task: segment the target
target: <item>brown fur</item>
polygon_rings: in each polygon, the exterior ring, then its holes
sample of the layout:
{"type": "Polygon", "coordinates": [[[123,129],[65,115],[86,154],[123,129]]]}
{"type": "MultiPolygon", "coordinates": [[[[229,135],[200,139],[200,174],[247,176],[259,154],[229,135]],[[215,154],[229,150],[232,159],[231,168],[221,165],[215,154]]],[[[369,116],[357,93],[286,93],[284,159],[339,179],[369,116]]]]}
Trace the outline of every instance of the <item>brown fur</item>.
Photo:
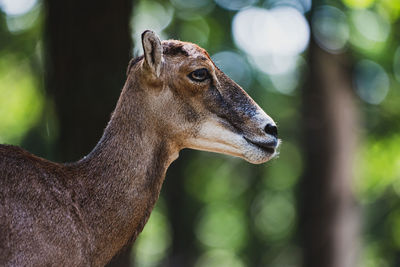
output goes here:
{"type": "Polygon", "coordinates": [[[182,148],[191,146],[189,140],[199,138],[205,121],[214,121],[222,127],[253,136],[259,135],[262,131],[253,117],[259,108],[244,91],[218,69],[214,69],[207,53],[196,45],[175,41],[164,41],[163,45],[164,61],[160,79],[156,77],[142,56],[130,62],[128,70],[128,77],[115,110],[102,138],[90,154],[76,163],[58,164],[35,156],[17,147],[0,144],[0,266],[103,266],[129,242],[133,241],[142,230],[158,197],[168,167],[182,148]],[[188,74],[197,68],[208,68],[213,76],[207,83],[195,83],[188,79],[188,74]]]}

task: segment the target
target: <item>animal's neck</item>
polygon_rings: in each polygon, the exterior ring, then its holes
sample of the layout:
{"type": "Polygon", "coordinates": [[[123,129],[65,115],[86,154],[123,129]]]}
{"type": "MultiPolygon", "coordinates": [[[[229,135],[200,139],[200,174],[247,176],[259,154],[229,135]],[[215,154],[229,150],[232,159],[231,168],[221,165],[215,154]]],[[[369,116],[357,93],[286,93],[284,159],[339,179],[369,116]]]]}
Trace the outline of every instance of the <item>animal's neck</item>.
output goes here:
{"type": "Polygon", "coordinates": [[[93,244],[93,252],[101,265],[106,262],[126,244],[141,232],[159,195],[167,168],[176,157],[178,152],[166,138],[158,134],[157,130],[146,113],[149,110],[139,90],[128,90],[124,89],[111,120],[108,125],[101,140],[91,153],[72,167],[76,169],[82,184],[81,189],[77,193],[80,206],[83,210],[83,221],[87,224],[87,228],[94,240],[87,240],[93,244]],[[136,103],[125,103],[125,101],[135,99],[136,103]],[[138,94],[133,96],[128,94],[138,94]]]}

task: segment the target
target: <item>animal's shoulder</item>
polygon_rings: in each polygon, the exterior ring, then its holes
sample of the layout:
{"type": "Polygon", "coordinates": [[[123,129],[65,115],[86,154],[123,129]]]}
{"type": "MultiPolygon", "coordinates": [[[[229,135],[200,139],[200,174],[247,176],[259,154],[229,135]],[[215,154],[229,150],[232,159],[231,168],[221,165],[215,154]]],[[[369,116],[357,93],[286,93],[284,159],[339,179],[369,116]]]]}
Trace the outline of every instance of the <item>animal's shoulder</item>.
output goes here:
{"type": "Polygon", "coordinates": [[[34,155],[23,149],[17,146],[9,145],[0,145],[0,171],[5,169],[14,168],[18,169],[23,168],[26,170],[32,168],[39,168],[40,166],[53,165],[58,165],[49,161],[34,155]]]}
{"type": "Polygon", "coordinates": [[[30,154],[30,153],[21,148],[17,146],[12,145],[0,144],[0,155],[1,157],[8,156],[16,155],[21,154],[30,154]]]}
{"type": "Polygon", "coordinates": [[[35,181],[40,184],[47,183],[58,183],[62,181],[59,179],[66,175],[64,165],[52,162],[34,155],[19,147],[10,145],[0,145],[0,184],[6,185],[17,184],[21,185],[21,183],[27,185],[31,184],[35,181]]]}

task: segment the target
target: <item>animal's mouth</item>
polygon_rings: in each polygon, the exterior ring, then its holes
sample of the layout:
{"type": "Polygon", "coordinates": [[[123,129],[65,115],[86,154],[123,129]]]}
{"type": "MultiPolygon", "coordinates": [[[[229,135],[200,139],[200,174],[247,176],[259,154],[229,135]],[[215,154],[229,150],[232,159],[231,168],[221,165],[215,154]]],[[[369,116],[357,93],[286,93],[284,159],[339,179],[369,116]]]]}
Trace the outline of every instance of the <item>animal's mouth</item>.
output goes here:
{"type": "Polygon", "coordinates": [[[257,141],[253,141],[243,136],[243,137],[247,142],[256,147],[270,154],[276,153],[275,152],[275,150],[278,144],[278,142],[275,138],[272,140],[264,142],[257,141]]]}

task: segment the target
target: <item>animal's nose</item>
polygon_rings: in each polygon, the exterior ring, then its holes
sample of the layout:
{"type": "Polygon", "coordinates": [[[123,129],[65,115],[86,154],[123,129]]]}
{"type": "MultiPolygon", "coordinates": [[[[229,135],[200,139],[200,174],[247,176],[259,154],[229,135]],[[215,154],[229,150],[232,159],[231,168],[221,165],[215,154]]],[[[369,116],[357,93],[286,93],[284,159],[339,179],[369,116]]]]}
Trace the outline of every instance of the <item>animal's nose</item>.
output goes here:
{"type": "Polygon", "coordinates": [[[269,123],[265,126],[265,132],[270,135],[276,138],[277,138],[278,132],[276,125],[269,123]]]}

